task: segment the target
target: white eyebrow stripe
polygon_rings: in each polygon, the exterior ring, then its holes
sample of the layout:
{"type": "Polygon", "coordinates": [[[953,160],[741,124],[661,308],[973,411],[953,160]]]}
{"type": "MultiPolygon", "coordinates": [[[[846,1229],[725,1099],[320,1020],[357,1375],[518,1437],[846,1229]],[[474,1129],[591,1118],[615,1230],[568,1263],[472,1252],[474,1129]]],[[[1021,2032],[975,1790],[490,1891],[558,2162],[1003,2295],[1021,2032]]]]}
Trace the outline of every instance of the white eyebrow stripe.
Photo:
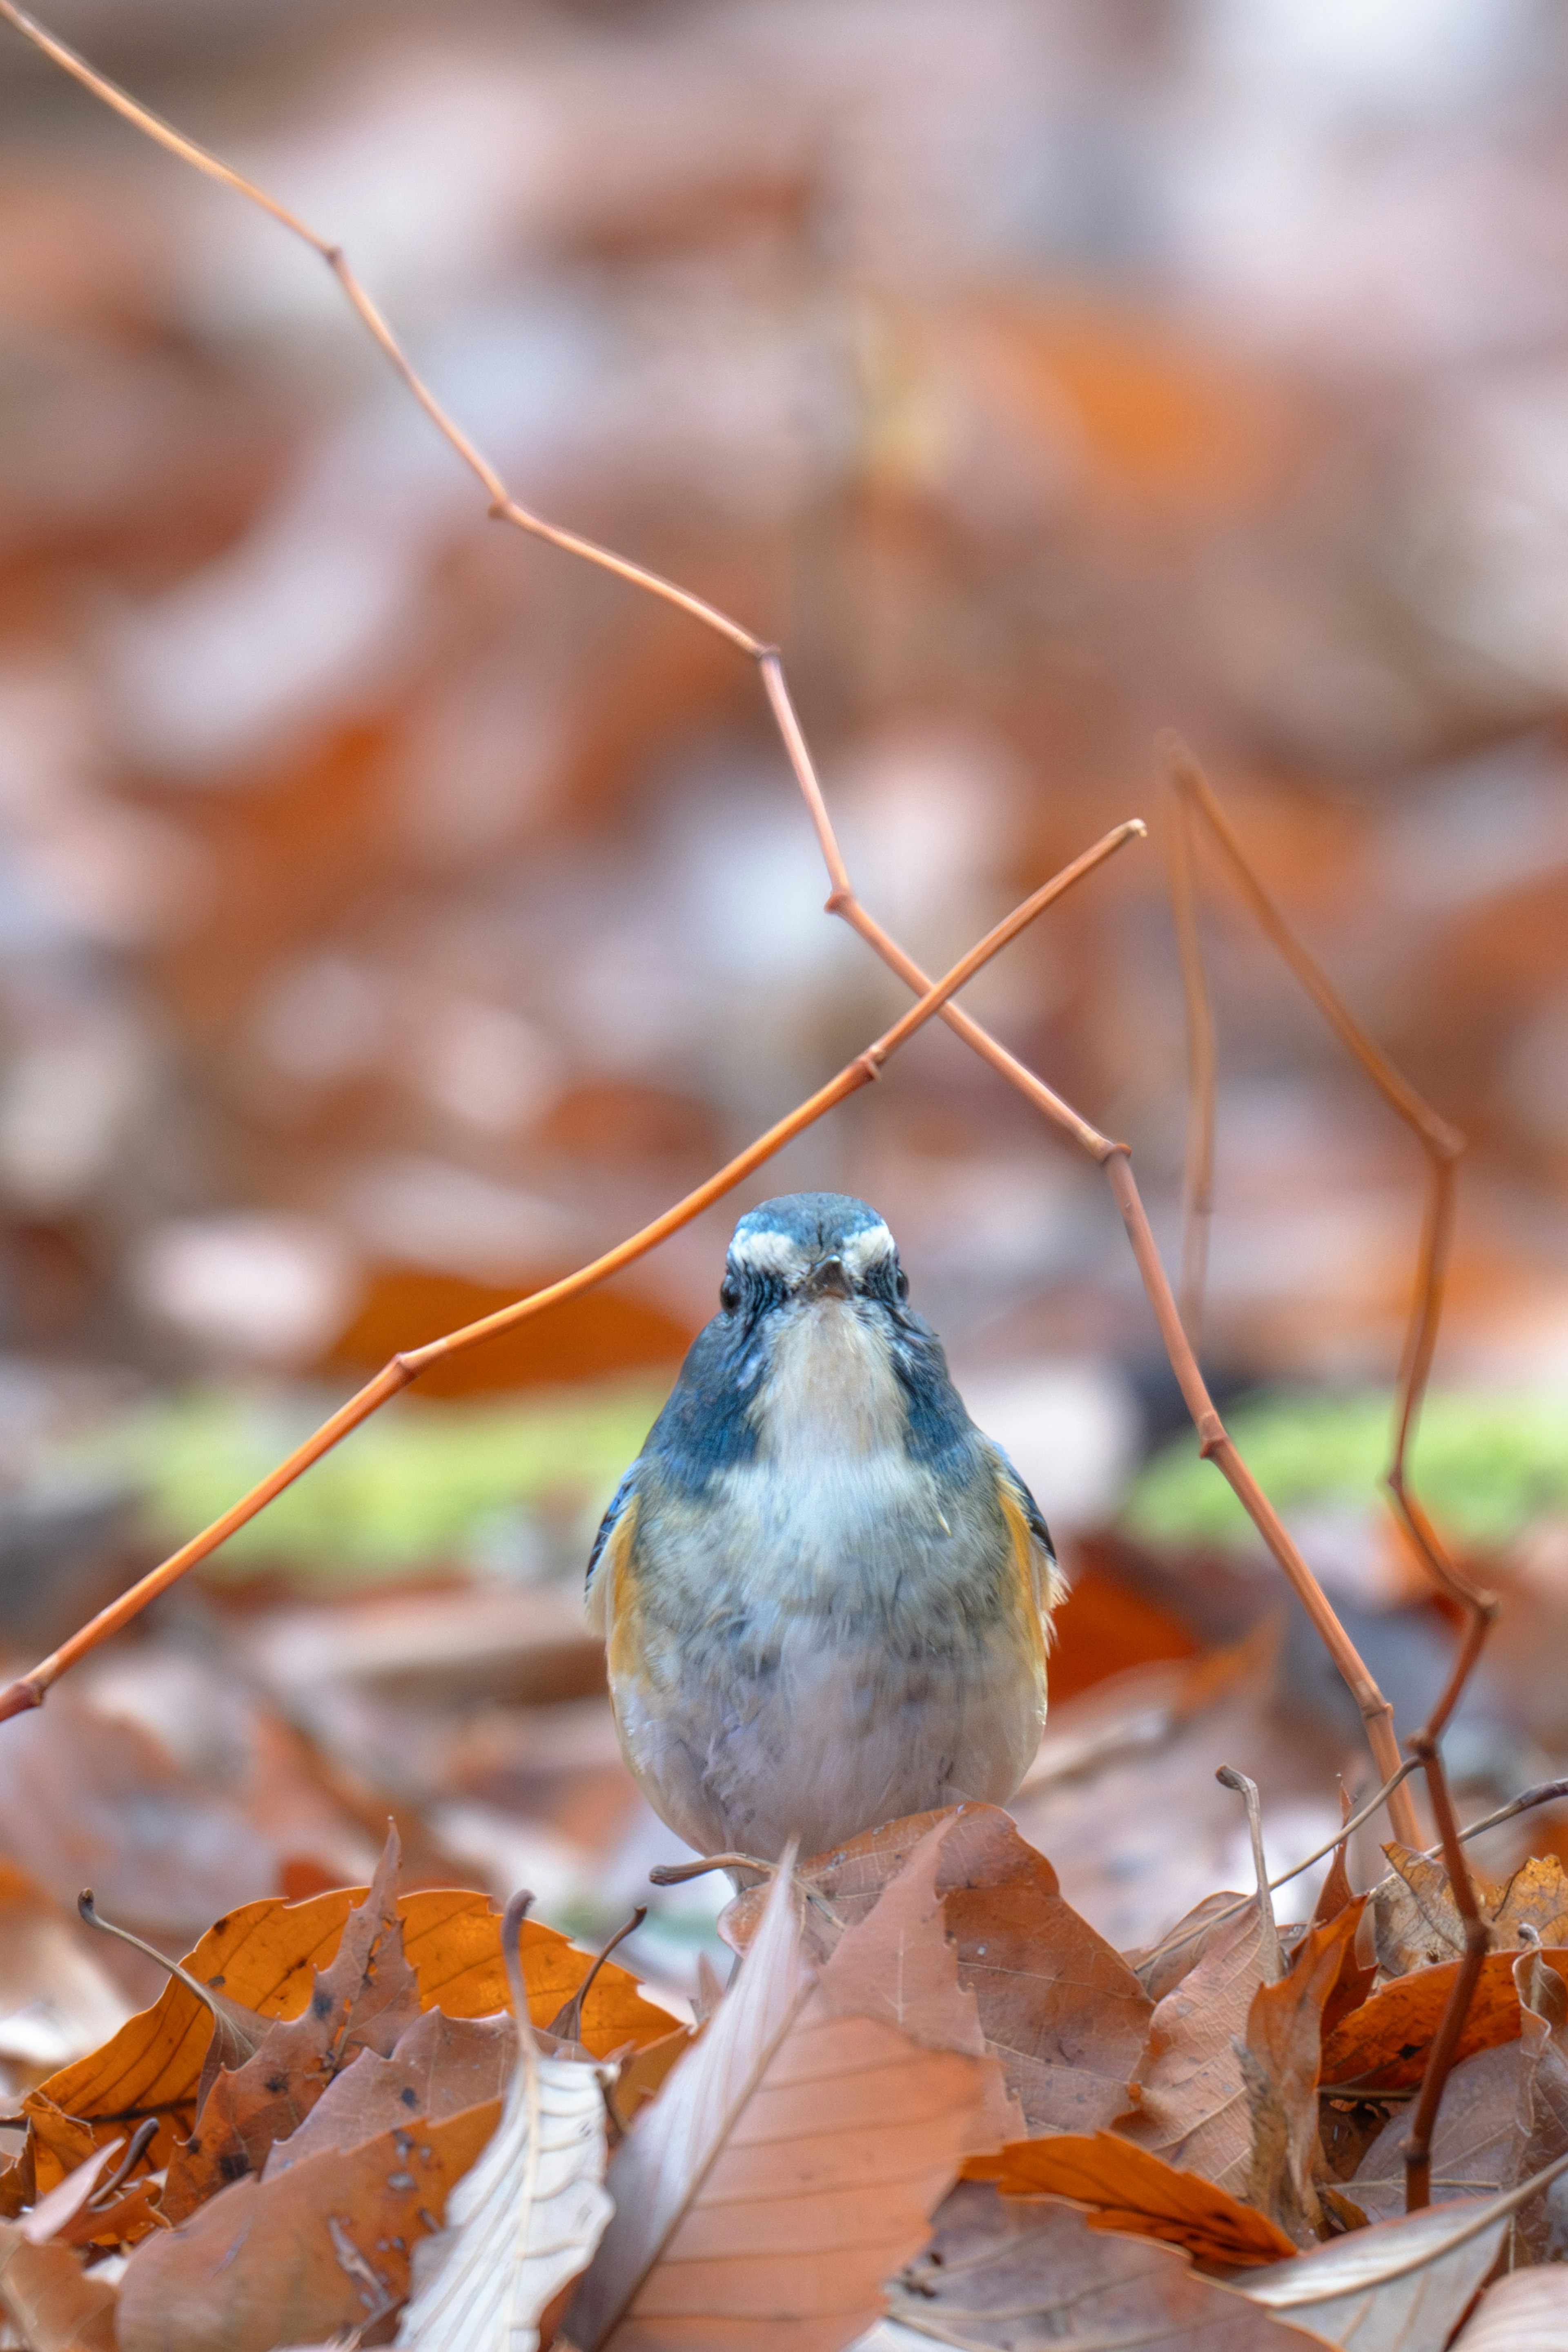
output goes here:
{"type": "Polygon", "coordinates": [[[736,1237],[731,1245],[731,1256],[738,1265],[747,1270],[774,1274],[783,1276],[803,1272],[810,1261],[799,1244],[781,1232],[766,1230],[736,1237]]]}
{"type": "Polygon", "coordinates": [[[841,1249],[841,1255],[847,1271],[854,1277],[863,1276],[873,1264],[893,1257],[895,1251],[894,1237],[884,1223],[864,1229],[848,1239],[841,1249]]]}

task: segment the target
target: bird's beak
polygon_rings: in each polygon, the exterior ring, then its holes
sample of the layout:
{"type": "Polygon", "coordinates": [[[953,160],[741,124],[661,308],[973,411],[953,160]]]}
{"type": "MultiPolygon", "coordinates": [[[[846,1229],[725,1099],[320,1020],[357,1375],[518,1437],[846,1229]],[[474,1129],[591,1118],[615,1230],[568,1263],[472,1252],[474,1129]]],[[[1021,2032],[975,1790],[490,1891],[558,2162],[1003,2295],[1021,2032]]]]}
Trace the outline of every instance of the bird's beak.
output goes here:
{"type": "Polygon", "coordinates": [[[804,1286],[807,1296],[812,1297],[833,1297],[847,1299],[852,1295],[851,1284],[841,1259],[836,1256],[829,1256],[819,1262],[811,1270],[804,1286]]]}

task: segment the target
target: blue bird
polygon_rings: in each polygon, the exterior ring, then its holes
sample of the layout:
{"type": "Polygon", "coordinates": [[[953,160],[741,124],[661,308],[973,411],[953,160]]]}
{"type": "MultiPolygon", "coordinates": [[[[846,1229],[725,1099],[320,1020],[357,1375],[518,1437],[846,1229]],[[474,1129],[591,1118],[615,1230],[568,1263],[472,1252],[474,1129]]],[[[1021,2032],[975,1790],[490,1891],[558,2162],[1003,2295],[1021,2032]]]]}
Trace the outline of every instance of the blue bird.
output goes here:
{"type": "Polygon", "coordinates": [[[906,1305],[909,1283],[883,1219],[858,1198],[814,1192],[770,1200],[741,1217],[729,1247],[717,1314],[693,1343],[673,1391],[602,1520],[588,1567],[590,1614],[606,1637],[611,1696],[626,1762],[664,1822],[697,1851],[776,1858],[792,1835],[807,1854],[825,1851],[886,1820],[966,1799],[1006,1801],[1033,1759],[1045,1717],[1047,1628],[1061,1591],[1050,1536],[1036,1503],[1002,1451],[970,1422],[934,1330],[906,1305]]]}

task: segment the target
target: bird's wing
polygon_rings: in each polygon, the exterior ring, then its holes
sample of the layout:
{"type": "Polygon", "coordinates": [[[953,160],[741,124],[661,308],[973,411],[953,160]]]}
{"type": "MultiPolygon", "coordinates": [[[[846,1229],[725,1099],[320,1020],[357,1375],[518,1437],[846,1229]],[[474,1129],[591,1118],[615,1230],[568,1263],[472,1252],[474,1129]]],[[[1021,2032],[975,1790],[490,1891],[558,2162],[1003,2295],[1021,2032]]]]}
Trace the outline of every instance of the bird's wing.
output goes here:
{"type": "Polygon", "coordinates": [[[998,1466],[999,1478],[1023,1518],[1030,1534],[1044,1557],[1038,1582],[1040,1604],[1047,1616],[1066,1591],[1047,1523],[1034,1496],[1006,1453],[994,1440],[988,1440],[998,1466]]]}
{"type": "Polygon", "coordinates": [[[624,1473],[599,1527],[588,1560],[584,1591],[591,1591],[595,1573],[607,1545],[632,1498],[638,1475],[643,1465],[640,1455],[624,1473]]]}

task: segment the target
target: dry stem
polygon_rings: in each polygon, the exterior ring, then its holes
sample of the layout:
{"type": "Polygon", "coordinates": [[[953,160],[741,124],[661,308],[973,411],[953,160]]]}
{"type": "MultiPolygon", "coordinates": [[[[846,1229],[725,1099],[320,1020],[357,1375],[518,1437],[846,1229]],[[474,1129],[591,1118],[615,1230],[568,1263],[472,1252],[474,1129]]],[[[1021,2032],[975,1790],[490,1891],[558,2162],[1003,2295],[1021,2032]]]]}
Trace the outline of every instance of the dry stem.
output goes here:
{"type": "Polygon", "coordinates": [[[1407,2213],[1429,2204],[1431,2141],[1440,2105],[1490,1939],[1464,1853],[1437,1741],[1429,1732],[1422,1732],[1410,1744],[1414,1757],[1423,1765],[1452,1893],[1465,1925],[1465,1950],[1428,2054],[1416,2105],[1404,2149],[1407,2213]]]}
{"type": "MultiPolygon", "coordinates": [[[[434,399],[347,265],[341,251],[262,190],[141,107],[9,0],[0,0],[0,15],[100,100],[182,160],[256,203],[327,261],[355,312],[441,434],[485,488],[490,514],[612,572],[680,609],[756,660],[787,757],[813,823],[831,885],[829,903],[913,990],[928,988],[921,970],[875,922],[854,894],[776,650],[719,610],[660,576],[535,515],[512,497],[501,477],[434,399]]],[[[1124,1146],[1103,1136],[956,1005],[943,1005],[942,1018],[1103,1168],[1125,1223],[1135,1260],[1204,1453],[1226,1476],[1304,1605],[1360,1706],[1379,1777],[1387,1780],[1400,1762],[1391,1710],[1308,1567],[1232,1444],[1208,1395],[1153,1240],[1124,1146]]],[[[568,1294],[569,1285],[553,1289],[390,1364],[332,1423],[219,1522],[0,1699],[0,1717],[36,1701],[53,1675],[112,1630],[245,1520],[429,1362],[568,1294]]],[[[698,1213],[685,1203],[609,1259],[570,1279],[570,1289],[586,1287],[698,1213]]],[[[1407,1798],[1401,1791],[1390,1798],[1390,1819],[1399,1837],[1413,1843],[1417,1832],[1407,1798]]],[[[726,1170],[693,1200],[701,1207],[740,1178],[726,1170]]],[[[758,1144],[745,1163],[755,1167],[767,1153],[758,1144]]]]}
{"type": "MultiPolygon", "coordinates": [[[[1212,1171],[1215,1075],[1212,1015],[1197,929],[1190,825],[1200,815],[1260,928],[1314,1003],[1329,1027],[1416,1139],[1427,1160],[1427,1183],[1411,1309],[1402,1350],[1391,1457],[1384,1480],[1394,1509],[1414,1549],[1434,1581],[1469,1613],[1467,1635],[1427,1733],[1439,1737],[1458,1700],[1497,1612],[1496,1596],[1478,1585],[1451,1559],[1410,1485],[1407,1459],[1427,1389],[1437,1337],[1453,1229],[1457,1160],[1465,1149],[1465,1137],[1434,1110],[1362,1029],[1320,966],[1294,934],[1255,872],[1199,761],[1171,734],[1162,743],[1175,795],[1176,820],[1170,866],[1189,1037],[1189,1143],[1184,1202],[1184,1266],[1206,1265],[1212,1171]]],[[[1183,1305],[1191,1329],[1201,1314],[1201,1296],[1183,1305]]]]}
{"type": "Polygon", "coordinates": [[[1211,1227],[1216,1101],[1216,1034],[1198,929],[1192,823],[1187,800],[1179,794],[1175,798],[1168,856],[1171,899],[1183,985],[1188,1067],[1187,1123],[1184,1180],[1180,1307],[1184,1327],[1195,1352],[1200,1347],[1211,1227]]]}

